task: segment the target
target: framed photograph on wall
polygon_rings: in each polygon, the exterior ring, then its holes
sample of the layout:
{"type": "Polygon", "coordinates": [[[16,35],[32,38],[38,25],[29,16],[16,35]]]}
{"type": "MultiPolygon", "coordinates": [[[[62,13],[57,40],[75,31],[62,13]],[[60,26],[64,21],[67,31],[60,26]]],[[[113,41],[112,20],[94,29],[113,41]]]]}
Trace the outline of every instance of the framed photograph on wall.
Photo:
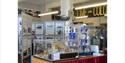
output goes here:
{"type": "Polygon", "coordinates": [[[43,24],[39,23],[40,24],[36,24],[36,31],[35,29],[36,33],[37,34],[43,34],[43,24]]]}
{"type": "Polygon", "coordinates": [[[54,35],[54,22],[47,22],[45,23],[46,27],[46,34],[44,35],[54,35]]]}

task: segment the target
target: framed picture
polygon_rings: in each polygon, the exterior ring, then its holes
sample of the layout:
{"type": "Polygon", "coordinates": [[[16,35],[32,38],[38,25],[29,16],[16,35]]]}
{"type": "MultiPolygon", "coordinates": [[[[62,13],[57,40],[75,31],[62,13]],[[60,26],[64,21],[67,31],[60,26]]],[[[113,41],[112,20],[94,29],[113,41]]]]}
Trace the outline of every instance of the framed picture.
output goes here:
{"type": "Polygon", "coordinates": [[[46,22],[45,26],[46,24],[46,34],[44,35],[54,35],[54,22],[46,22]]]}
{"type": "Polygon", "coordinates": [[[36,31],[35,29],[36,33],[37,34],[43,34],[43,24],[39,23],[41,24],[36,24],[36,31]]]}

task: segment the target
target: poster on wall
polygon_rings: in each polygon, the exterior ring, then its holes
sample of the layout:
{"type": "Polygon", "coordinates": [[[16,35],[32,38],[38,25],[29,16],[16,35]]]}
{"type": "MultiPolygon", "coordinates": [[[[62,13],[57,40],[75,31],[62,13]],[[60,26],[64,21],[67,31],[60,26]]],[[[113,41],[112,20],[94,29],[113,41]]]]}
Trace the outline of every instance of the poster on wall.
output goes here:
{"type": "Polygon", "coordinates": [[[56,22],[55,25],[55,31],[56,39],[59,40],[63,40],[64,38],[63,39],[64,33],[64,22],[56,22]]]}
{"type": "Polygon", "coordinates": [[[36,24],[36,34],[43,34],[43,24],[36,24]]]}
{"type": "Polygon", "coordinates": [[[21,35],[22,31],[22,17],[20,15],[18,18],[18,34],[21,35]]]}
{"type": "Polygon", "coordinates": [[[22,17],[20,15],[18,18],[18,46],[19,44],[18,48],[18,52],[20,55],[23,50],[23,46],[22,37],[23,32],[22,29],[22,17]]]}
{"type": "Polygon", "coordinates": [[[89,45],[89,41],[88,36],[89,38],[88,31],[88,26],[85,24],[84,24],[80,26],[80,36],[79,34],[80,38],[80,42],[81,46],[84,46],[89,45]]]}
{"type": "Polygon", "coordinates": [[[54,22],[46,22],[46,34],[44,35],[54,35],[54,22]]]}
{"type": "Polygon", "coordinates": [[[55,31],[56,31],[55,34],[58,35],[62,35],[64,32],[64,22],[56,22],[55,31]]]}

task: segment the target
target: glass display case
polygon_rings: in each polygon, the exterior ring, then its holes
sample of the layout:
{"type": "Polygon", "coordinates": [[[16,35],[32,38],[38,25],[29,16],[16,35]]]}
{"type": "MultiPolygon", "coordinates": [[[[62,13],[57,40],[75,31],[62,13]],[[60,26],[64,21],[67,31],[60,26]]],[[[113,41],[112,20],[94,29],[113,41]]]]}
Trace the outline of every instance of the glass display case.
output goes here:
{"type": "Polygon", "coordinates": [[[22,63],[23,57],[23,39],[22,41],[23,36],[22,33],[23,35],[22,26],[22,18],[19,14],[18,21],[18,63],[22,63]]]}
{"type": "Polygon", "coordinates": [[[81,24],[77,26],[75,26],[72,24],[67,25],[66,22],[62,21],[47,21],[49,22],[37,23],[35,24],[36,28],[35,26],[35,32],[36,34],[35,35],[36,39],[35,37],[33,44],[34,42],[34,56],[37,57],[42,58],[47,60],[51,60],[51,61],[64,59],[69,58],[76,58],[83,55],[92,55],[93,50],[92,52],[91,48],[92,50],[90,43],[90,39],[88,34],[89,30],[88,32],[88,26],[85,24],[81,24]],[[40,30],[41,31],[42,29],[42,33],[43,34],[39,34],[41,33],[40,30]],[[40,28],[39,30],[37,29],[40,28]],[[40,32],[38,33],[36,32],[40,32]]]}
{"type": "Polygon", "coordinates": [[[61,59],[66,58],[65,55],[68,54],[74,54],[74,56],[70,55],[73,57],[77,56],[78,44],[76,30],[75,28],[71,26],[67,26],[69,29],[65,29],[66,27],[65,21],[47,21],[49,22],[35,23],[35,37],[37,37],[33,40],[34,46],[34,56],[40,57],[45,59],[52,60],[57,60],[61,59]],[[68,35],[65,31],[67,30],[68,31],[68,35]],[[39,32],[41,33],[38,33],[39,32]]]}
{"type": "Polygon", "coordinates": [[[31,38],[32,40],[31,36],[32,36],[30,32],[32,30],[29,28],[28,27],[27,32],[24,32],[24,25],[23,27],[24,23],[23,19],[24,19],[20,13],[18,16],[18,63],[25,63],[25,61],[29,62],[30,60],[29,61],[25,59],[29,58],[28,59],[31,57],[31,38]]]}

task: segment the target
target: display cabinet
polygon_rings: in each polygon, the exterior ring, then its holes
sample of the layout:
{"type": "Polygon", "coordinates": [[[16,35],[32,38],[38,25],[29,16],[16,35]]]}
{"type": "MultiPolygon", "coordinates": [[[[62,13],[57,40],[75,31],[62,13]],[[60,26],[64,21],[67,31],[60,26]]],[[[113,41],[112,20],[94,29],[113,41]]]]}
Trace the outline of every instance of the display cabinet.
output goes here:
{"type": "Polygon", "coordinates": [[[47,21],[49,22],[35,23],[34,27],[35,26],[36,26],[35,29],[35,33],[36,39],[35,37],[33,44],[34,42],[34,56],[40,57],[45,59],[52,60],[58,60],[66,58],[66,56],[70,58],[78,56],[78,52],[77,54],[78,49],[78,45],[77,36],[76,29],[74,27],[70,26],[67,27],[70,29],[64,29],[66,28],[65,22],[63,21],[47,21]],[[42,33],[40,31],[42,31],[43,34],[38,34],[38,32],[42,33]],[[65,31],[66,31],[66,30],[68,31],[68,32],[67,36],[65,31]],[[38,28],[42,28],[40,29],[42,30],[39,29],[38,31],[38,28]]]}
{"type": "Polygon", "coordinates": [[[30,63],[31,59],[30,61],[31,57],[30,59],[31,55],[31,39],[32,41],[31,29],[30,28],[24,29],[23,23],[24,25],[23,20],[23,18],[21,14],[19,14],[18,21],[18,63],[30,63]],[[25,61],[25,59],[26,59],[26,60],[25,61]],[[28,59],[30,60],[27,60],[28,59]]]}
{"type": "Polygon", "coordinates": [[[22,37],[23,39],[22,31],[23,33],[22,28],[22,18],[19,14],[18,21],[18,63],[22,63],[23,59],[23,52],[22,54],[23,50],[23,44],[22,37]]]}
{"type": "Polygon", "coordinates": [[[33,36],[37,37],[33,40],[34,46],[34,56],[45,59],[50,61],[66,59],[73,58],[77,58],[81,56],[84,56],[93,55],[93,53],[97,53],[97,54],[99,53],[98,46],[94,45],[91,45],[90,42],[89,31],[89,27],[85,24],[81,24],[77,26],[75,26],[72,24],[66,25],[66,22],[62,21],[47,21],[45,22],[39,23],[35,23],[35,35],[33,36]]]}

